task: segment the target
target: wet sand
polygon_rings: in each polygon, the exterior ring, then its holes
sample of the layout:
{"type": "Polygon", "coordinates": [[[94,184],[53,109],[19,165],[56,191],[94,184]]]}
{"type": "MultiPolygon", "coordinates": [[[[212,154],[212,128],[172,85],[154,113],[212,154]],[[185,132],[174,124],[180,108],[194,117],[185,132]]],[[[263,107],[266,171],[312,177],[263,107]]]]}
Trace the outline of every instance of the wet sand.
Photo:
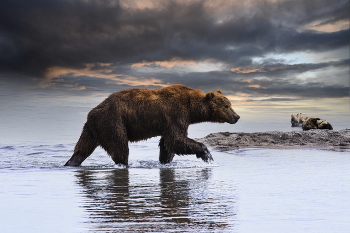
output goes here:
{"type": "Polygon", "coordinates": [[[222,132],[210,134],[203,138],[197,139],[195,140],[203,143],[206,145],[217,149],[223,151],[245,148],[274,148],[283,149],[306,148],[344,150],[350,150],[350,129],[346,129],[338,131],[328,130],[321,130],[316,130],[286,132],[276,131],[249,133],[237,132],[222,132]]]}

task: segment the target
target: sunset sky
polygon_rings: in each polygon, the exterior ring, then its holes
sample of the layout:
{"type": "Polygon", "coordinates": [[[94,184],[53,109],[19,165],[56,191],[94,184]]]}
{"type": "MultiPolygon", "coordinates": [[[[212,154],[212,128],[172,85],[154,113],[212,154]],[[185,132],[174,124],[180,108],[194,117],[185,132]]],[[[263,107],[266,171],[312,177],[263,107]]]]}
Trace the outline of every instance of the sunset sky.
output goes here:
{"type": "MultiPolygon", "coordinates": [[[[171,84],[180,83],[206,92],[219,89],[232,101],[235,110],[242,116],[242,120],[247,125],[251,122],[285,118],[289,127],[290,114],[300,112],[327,119],[339,129],[350,127],[349,100],[349,0],[242,0],[182,1],[146,0],[139,1],[123,0],[2,0],[0,11],[0,116],[3,141],[21,140],[28,137],[44,140],[48,137],[67,138],[73,142],[79,135],[88,111],[113,92],[129,88],[160,88],[171,84]]],[[[234,127],[226,131],[235,131],[234,127]]]]}

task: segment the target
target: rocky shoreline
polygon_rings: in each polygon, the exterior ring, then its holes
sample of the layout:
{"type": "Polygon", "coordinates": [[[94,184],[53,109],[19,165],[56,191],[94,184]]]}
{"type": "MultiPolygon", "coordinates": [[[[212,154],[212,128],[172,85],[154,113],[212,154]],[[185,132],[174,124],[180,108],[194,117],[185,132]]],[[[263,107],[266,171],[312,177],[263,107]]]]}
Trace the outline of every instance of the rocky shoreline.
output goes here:
{"type": "Polygon", "coordinates": [[[296,148],[303,148],[332,149],[350,150],[350,129],[346,129],[338,131],[315,129],[317,130],[284,132],[280,131],[258,132],[254,133],[232,132],[223,132],[210,134],[203,138],[197,139],[195,140],[203,143],[206,145],[222,151],[246,148],[277,148],[281,149],[296,148]]]}

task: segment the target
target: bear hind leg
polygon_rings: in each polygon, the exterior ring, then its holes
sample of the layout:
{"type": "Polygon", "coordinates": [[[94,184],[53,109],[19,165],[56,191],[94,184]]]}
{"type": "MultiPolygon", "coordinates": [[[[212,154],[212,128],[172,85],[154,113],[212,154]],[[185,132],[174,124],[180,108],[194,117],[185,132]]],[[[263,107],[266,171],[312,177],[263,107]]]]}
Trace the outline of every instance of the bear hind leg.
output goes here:
{"type": "Polygon", "coordinates": [[[126,148],[124,147],[111,153],[109,153],[112,159],[117,165],[119,164],[123,165],[128,166],[128,161],[129,149],[127,144],[126,143],[126,148]]]}
{"type": "Polygon", "coordinates": [[[83,130],[79,139],[75,147],[74,152],[71,158],[66,162],[65,166],[79,166],[85,159],[91,155],[98,145],[98,144],[91,131],[85,123],[83,130]]]}
{"type": "Polygon", "coordinates": [[[107,142],[101,143],[101,147],[110,155],[112,159],[117,165],[119,164],[123,165],[128,166],[128,158],[129,154],[128,141],[125,137],[120,137],[118,138],[114,138],[107,142]]]}
{"type": "Polygon", "coordinates": [[[175,153],[173,153],[168,150],[167,149],[164,143],[164,139],[163,136],[160,140],[159,144],[160,150],[159,156],[159,160],[161,164],[166,164],[172,162],[173,159],[175,155],[175,153]]]}

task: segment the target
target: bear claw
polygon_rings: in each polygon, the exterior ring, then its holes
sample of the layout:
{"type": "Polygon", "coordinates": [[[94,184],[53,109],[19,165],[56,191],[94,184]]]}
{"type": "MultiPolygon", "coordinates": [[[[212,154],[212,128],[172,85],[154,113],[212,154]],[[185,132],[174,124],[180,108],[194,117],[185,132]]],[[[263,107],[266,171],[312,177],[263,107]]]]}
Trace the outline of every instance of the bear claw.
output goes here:
{"type": "Polygon", "coordinates": [[[213,162],[214,160],[212,156],[206,146],[203,145],[203,147],[202,145],[203,151],[200,156],[196,156],[199,157],[204,161],[204,162],[209,163],[213,162]]]}
{"type": "Polygon", "coordinates": [[[206,162],[206,163],[210,163],[214,161],[214,160],[211,154],[209,152],[208,154],[204,154],[206,155],[202,157],[202,160],[206,162]]]}

